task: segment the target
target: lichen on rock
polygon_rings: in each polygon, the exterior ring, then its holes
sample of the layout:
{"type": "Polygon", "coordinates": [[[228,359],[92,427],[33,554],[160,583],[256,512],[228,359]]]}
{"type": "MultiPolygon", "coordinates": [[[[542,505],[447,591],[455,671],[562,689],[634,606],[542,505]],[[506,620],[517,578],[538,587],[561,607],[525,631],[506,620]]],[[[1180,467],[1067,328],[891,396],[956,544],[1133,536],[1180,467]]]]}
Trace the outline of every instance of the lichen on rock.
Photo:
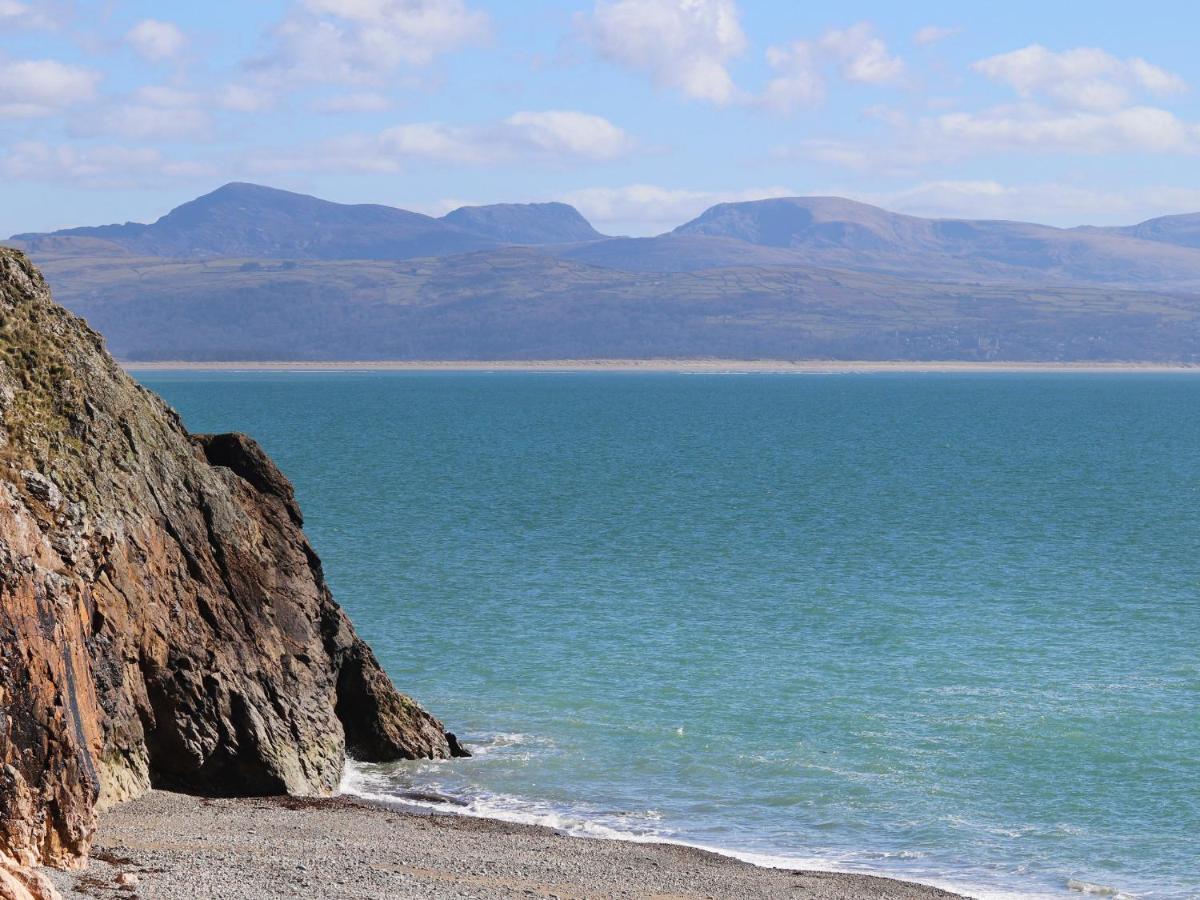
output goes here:
{"type": "Polygon", "coordinates": [[[316,554],[301,530],[302,518],[289,482],[252,440],[242,435],[190,435],[174,412],[123,372],[87,325],[54,304],[38,271],[16,251],[0,249],[0,862],[73,866],[85,859],[98,807],[133,797],[153,784],[206,794],[329,794],[339,784],[348,742],[367,759],[450,757],[461,750],[436,719],[395,689],[329,592],[316,554]]]}

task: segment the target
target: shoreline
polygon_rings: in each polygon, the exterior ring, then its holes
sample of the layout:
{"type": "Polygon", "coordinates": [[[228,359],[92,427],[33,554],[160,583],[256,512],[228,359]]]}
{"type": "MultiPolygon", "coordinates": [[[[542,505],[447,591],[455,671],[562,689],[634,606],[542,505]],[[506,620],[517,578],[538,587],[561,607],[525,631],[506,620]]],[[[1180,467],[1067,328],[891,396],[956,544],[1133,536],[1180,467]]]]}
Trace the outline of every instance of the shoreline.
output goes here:
{"type": "Polygon", "coordinates": [[[128,372],[181,371],[315,372],[547,372],[576,373],[582,372],[716,374],[839,374],[924,373],[1158,373],[1200,373],[1200,364],[1141,362],[1041,362],[889,361],[670,359],[565,359],[561,360],[472,360],[284,361],[118,361],[128,372]]]}
{"type": "MultiPolygon", "coordinates": [[[[590,823],[583,821],[584,831],[547,823],[544,816],[529,816],[492,811],[477,811],[468,804],[458,807],[458,801],[436,799],[417,793],[411,796],[399,795],[392,797],[367,792],[361,793],[343,788],[337,798],[404,815],[461,817],[504,826],[526,827],[544,830],[573,841],[600,841],[642,847],[670,848],[716,858],[763,871],[826,876],[842,876],[902,884],[912,888],[926,889],[961,900],[982,900],[994,897],[1000,900],[1034,900],[1036,895],[1005,890],[998,893],[983,888],[984,893],[962,893],[979,889],[968,886],[920,880],[880,870],[846,868],[814,858],[792,857],[742,851],[663,837],[615,831],[604,825],[601,832],[590,833],[585,829],[590,823]]],[[[854,894],[871,899],[875,894],[854,894]]]]}
{"type": "Polygon", "coordinates": [[[316,896],[354,900],[371,898],[544,897],[777,898],[803,896],[812,900],[956,900],[965,896],[932,886],[875,875],[762,867],[727,855],[685,845],[570,836],[547,826],[378,804],[349,795],[326,799],[274,798],[224,799],[202,798],[154,790],[140,798],[110,809],[102,817],[88,868],[80,871],[44,871],[66,898],[129,897],[134,891],[140,898],[261,898],[285,896],[316,896]]]}

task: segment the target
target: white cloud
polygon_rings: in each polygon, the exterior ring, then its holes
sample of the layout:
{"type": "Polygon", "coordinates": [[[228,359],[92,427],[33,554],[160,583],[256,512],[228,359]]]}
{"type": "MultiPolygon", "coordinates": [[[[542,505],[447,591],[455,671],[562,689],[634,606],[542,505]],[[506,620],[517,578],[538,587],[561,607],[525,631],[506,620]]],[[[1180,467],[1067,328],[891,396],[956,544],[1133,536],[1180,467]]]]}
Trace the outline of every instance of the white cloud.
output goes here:
{"type": "Polygon", "coordinates": [[[896,80],[904,73],[905,67],[903,60],[889,53],[886,43],[875,34],[873,26],[865,21],[844,29],[827,31],[819,41],[819,46],[840,64],[841,74],[849,81],[868,84],[882,84],[896,80]]]}
{"type": "Polygon", "coordinates": [[[472,9],[461,0],[301,0],[275,30],[276,47],[272,55],[256,64],[261,71],[283,79],[354,84],[378,84],[399,68],[427,66],[440,55],[486,38],[491,22],[484,12],[472,9]]]}
{"type": "Polygon", "coordinates": [[[1096,154],[1120,152],[1195,153],[1200,150],[1200,126],[1183,121],[1169,111],[1152,107],[1140,106],[1101,112],[1051,110],[1035,105],[997,106],[981,113],[950,113],[937,117],[932,124],[933,137],[953,141],[978,152],[1020,149],[1041,153],[1058,152],[1096,154]]]}
{"type": "Polygon", "coordinates": [[[146,60],[157,62],[169,60],[179,55],[187,47],[188,39],[185,33],[175,23],[152,19],[144,19],[136,24],[126,35],[126,40],[135,51],[146,60]]]}
{"type": "Polygon", "coordinates": [[[583,32],[601,57],[618,65],[649,75],[658,86],[678,90],[692,98],[725,105],[737,98],[737,92],[727,66],[745,50],[746,40],[739,21],[739,10],[734,0],[598,0],[591,15],[580,20],[583,32]]]}
{"type": "Polygon", "coordinates": [[[47,116],[92,99],[101,76],[95,71],[47,59],[7,61],[0,57],[0,116],[16,118],[29,118],[47,116]]]}
{"type": "Polygon", "coordinates": [[[405,159],[418,158],[456,164],[485,164],[493,159],[496,148],[487,137],[473,129],[451,126],[440,123],[416,123],[392,127],[371,138],[364,148],[368,152],[364,155],[370,167],[399,168],[405,159]]]}
{"type": "Polygon", "coordinates": [[[1077,48],[1056,53],[1036,44],[979,61],[972,66],[977,72],[1016,91],[1022,102],[994,106],[979,112],[948,112],[922,124],[928,141],[944,141],[960,152],[983,153],[1015,149],[1039,153],[1195,153],[1200,151],[1200,127],[1158,107],[1133,103],[1136,94],[1168,95],[1186,90],[1186,84],[1178,76],[1138,58],[1120,59],[1098,48],[1077,48]]]}
{"type": "Polygon", "coordinates": [[[812,138],[802,140],[790,146],[774,148],[773,154],[777,159],[790,160],[808,160],[856,170],[865,170],[876,168],[874,146],[870,144],[832,138],[812,138]]]}
{"type": "Polygon", "coordinates": [[[153,85],[140,88],[126,98],[113,98],[108,102],[81,112],[72,117],[68,124],[69,134],[80,137],[111,135],[139,141],[154,140],[204,140],[212,137],[213,123],[208,110],[211,104],[208,95],[164,85],[153,85]]]}
{"type": "Polygon", "coordinates": [[[132,103],[102,108],[71,123],[70,132],[73,136],[86,137],[109,135],[135,140],[204,140],[211,137],[213,121],[205,111],[193,108],[178,108],[132,103]]]}
{"type": "Polygon", "coordinates": [[[271,91],[260,88],[236,84],[230,84],[217,91],[214,97],[214,102],[219,106],[230,111],[248,113],[258,112],[270,108],[276,100],[275,94],[271,91]]]}
{"type": "Polygon", "coordinates": [[[252,163],[262,171],[325,171],[396,172],[412,161],[465,166],[486,166],[533,162],[553,163],[580,162],[607,162],[631,152],[635,145],[627,133],[602,117],[574,111],[519,112],[498,123],[465,126],[436,122],[397,125],[376,134],[343,136],[293,154],[259,155],[252,163]]]}
{"type": "Polygon", "coordinates": [[[759,101],[765,106],[778,112],[788,113],[799,107],[816,106],[825,98],[825,81],[815,49],[811,43],[806,41],[798,41],[789,45],[769,47],[765,56],[775,75],[768,83],[759,101]]]}
{"type": "Polygon", "coordinates": [[[807,139],[774,151],[778,158],[807,160],[878,175],[906,175],[935,164],[948,164],[969,158],[1021,152],[1033,155],[1095,155],[1124,153],[1192,155],[1200,153],[1200,124],[1184,121],[1168,111],[1152,107],[1132,107],[1111,112],[1062,111],[1031,104],[1000,105],[978,112],[953,112],[909,123],[897,119],[893,130],[882,140],[807,139]]]}
{"type": "Polygon", "coordinates": [[[928,25],[919,29],[913,36],[913,43],[919,46],[929,46],[959,34],[963,30],[959,27],[952,27],[932,25],[928,25]]]}
{"type": "Polygon", "coordinates": [[[152,85],[141,87],[128,95],[105,98],[103,102],[78,112],[67,122],[68,133],[76,137],[114,136],[136,141],[171,140],[205,141],[212,139],[215,133],[214,110],[225,110],[237,113],[253,113],[268,108],[276,99],[271,93],[237,85],[228,85],[203,92],[178,88],[170,85],[152,85]]]}
{"type": "Polygon", "coordinates": [[[814,138],[802,140],[792,145],[773,149],[772,156],[785,160],[803,160],[876,175],[909,175],[932,163],[944,163],[958,159],[963,155],[960,147],[951,146],[943,139],[939,141],[928,140],[912,129],[905,129],[884,142],[844,140],[833,138],[814,138]]]}
{"type": "Polygon", "coordinates": [[[1174,94],[1188,87],[1178,76],[1138,58],[1120,59],[1102,50],[1078,49],[1055,53],[1037,45],[979,61],[972,66],[976,71],[1013,89],[1020,99],[976,110],[949,111],[913,120],[903,115],[867,113],[892,127],[886,138],[861,141],[811,138],[775,152],[780,156],[805,159],[878,174],[910,172],[931,164],[1015,152],[1044,155],[1159,154],[1200,155],[1200,123],[1184,120],[1169,110],[1133,101],[1138,93],[1174,94]]]}
{"type": "Polygon", "coordinates": [[[1039,45],[1031,46],[978,61],[972,66],[975,70],[997,82],[1010,86],[1023,98],[1041,97],[1066,108],[1092,110],[1114,110],[1128,104],[1135,93],[1143,92],[1155,95],[1166,95],[1186,90],[1186,83],[1178,76],[1138,58],[1120,59],[1100,49],[1080,48],[1056,52],[1039,45]]]}
{"type": "Polygon", "coordinates": [[[505,128],[515,145],[531,147],[548,156],[598,160],[612,160],[632,150],[633,142],[625,132],[602,117],[573,111],[547,111],[543,112],[518,112],[505,121],[505,128]]]}
{"type": "Polygon", "coordinates": [[[871,23],[861,22],[844,29],[830,29],[815,41],[804,40],[768,48],[766,58],[774,73],[763,92],[754,102],[778,112],[788,113],[799,107],[816,106],[824,100],[826,91],[826,69],[836,67],[843,78],[853,82],[878,85],[894,81],[903,75],[905,68],[903,60],[889,52],[885,42],[877,36],[871,23]]]}
{"type": "Polygon", "coordinates": [[[794,190],[779,186],[720,192],[668,188],[647,184],[635,184],[617,187],[592,187],[569,192],[554,198],[574,206],[594,224],[635,230],[639,234],[655,233],[671,229],[695,217],[711,206],[723,202],[735,202],[796,195],[794,190]]]}
{"type": "Polygon", "coordinates": [[[23,142],[9,148],[0,155],[0,173],[7,179],[55,183],[67,181],[94,188],[126,188],[171,183],[183,179],[211,178],[215,173],[212,167],[198,162],[170,160],[156,149],[115,146],[82,147],[74,145],[52,145],[40,142],[23,142]]]}
{"type": "Polygon", "coordinates": [[[937,180],[890,192],[849,194],[854,198],[900,212],[930,217],[1018,220],[1060,225],[1093,224],[1130,224],[1167,213],[1189,212],[1200,209],[1200,189],[1165,186],[1147,186],[1121,191],[1058,183],[1007,185],[991,180],[937,180]]]}
{"type": "Polygon", "coordinates": [[[439,123],[422,123],[397,126],[383,131],[376,140],[383,156],[400,161],[409,158],[473,165],[499,163],[532,158],[565,160],[606,161],[622,155],[631,148],[632,142],[626,133],[602,117],[571,111],[548,111],[544,112],[518,112],[500,123],[488,126],[452,126],[439,123]]]}
{"type": "Polygon", "coordinates": [[[632,70],[648,74],[657,86],[676,89],[689,97],[723,105],[738,102],[786,113],[800,107],[819,105],[826,95],[826,71],[835,67],[842,78],[852,82],[877,85],[897,81],[905,72],[904,60],[891,53],[870,22],[861,22],[843,29],[829,29],[816,40],[801,40],[769,47],[765,55],[773,76],[760,94],[753,95],[737,89],[728,68],[745,50],[748,42],[739,22],[739,8],[735,0],[597,0],[592,15],[579,18],[583,33],[602,58],[632,70]]]}
{"type": "Polygon", "coordinates": [[[26,3],[15,0],[0,0],[0,27],[10,28],[52,29],[58,25],[51,16],[40,10],[26,3]]]}

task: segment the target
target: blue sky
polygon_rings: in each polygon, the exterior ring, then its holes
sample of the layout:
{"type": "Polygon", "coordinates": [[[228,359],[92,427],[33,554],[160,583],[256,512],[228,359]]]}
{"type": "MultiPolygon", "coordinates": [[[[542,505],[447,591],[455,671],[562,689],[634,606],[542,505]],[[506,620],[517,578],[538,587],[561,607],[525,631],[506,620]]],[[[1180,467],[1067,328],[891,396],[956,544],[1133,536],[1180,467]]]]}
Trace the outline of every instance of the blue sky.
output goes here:
{"type": "Polygon", "coordinates": [[[125,0],[0,0],[0,234],[157,217],[179,203],[233,180],[255,181],[347,202],[379,202],[437,214],[466,203],[561,199],[574,203],[607,233],[657,234],[718,201],[788,194],[838,194],[921,215],[1020,218],[1061,225],[1126,223],[1161,214],[1200,210],[1200,57],[1193,46],[1200,15],[1190,3],[1023,2],[856,2],[825,4],[755,0],[523,0],[275,0],[148,3],[125,0]]]}

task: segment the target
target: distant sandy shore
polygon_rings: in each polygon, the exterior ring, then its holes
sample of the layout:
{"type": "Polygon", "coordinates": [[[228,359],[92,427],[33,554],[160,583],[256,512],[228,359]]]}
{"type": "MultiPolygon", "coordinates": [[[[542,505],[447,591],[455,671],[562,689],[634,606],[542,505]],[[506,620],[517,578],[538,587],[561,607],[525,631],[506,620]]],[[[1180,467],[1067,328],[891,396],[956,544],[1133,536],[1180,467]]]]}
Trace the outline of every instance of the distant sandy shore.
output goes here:
{"type": "Polygon", "coordinates": [[[339,900],[376,900],[380,898],[563,898],[793,898],[812,900],[954,900],[958,895],[930,887],[872,876],[760,868],[724,856],[681,846],[568,837],[548,828],[453,815],[427,815],[393,810],[349,799],[315,800],[288,799],[210,800],[156,791],[103,815],[88,869],[78,872],[48,872],[66,899],[139,897],[143,900],[262,900],[279,897],[332,898],[339,900]]]}
{"type": "Polygon", "coordinates": [[[1125,362],[1111,363],[974,362],[952,361],[801,361],[690,359],[587,360],[401,361],[250,361],[208,362],[164,361],[147,362],[126,361],[121,364],[129,371],[355,371],[478,372],[508,371],[523,372],[599,372],[817,374],[912,372],[917,373],[966,373],[977,372],[1020,373],[1055,372],[1080,373],[1135,372],[1145,373],[1200,372],[1200,365],[1125,362]]]}

